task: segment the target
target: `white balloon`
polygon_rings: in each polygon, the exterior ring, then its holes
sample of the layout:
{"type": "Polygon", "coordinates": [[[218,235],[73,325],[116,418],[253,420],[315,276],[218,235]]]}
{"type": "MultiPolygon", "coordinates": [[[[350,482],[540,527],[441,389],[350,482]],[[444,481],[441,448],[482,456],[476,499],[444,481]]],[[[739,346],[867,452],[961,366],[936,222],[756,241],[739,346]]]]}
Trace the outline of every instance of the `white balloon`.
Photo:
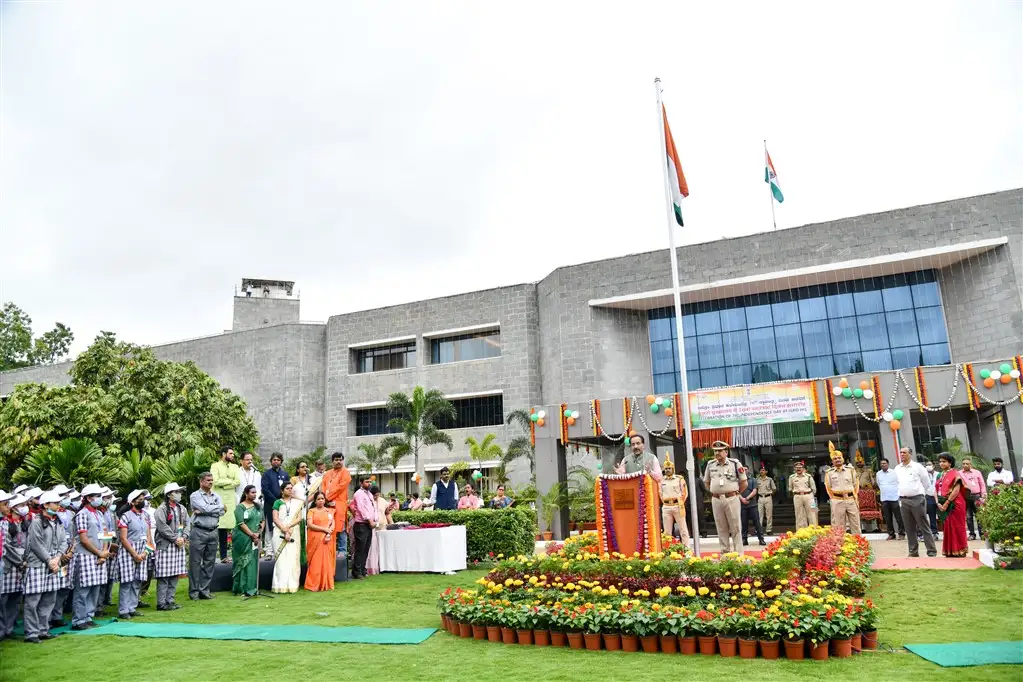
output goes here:
{"type": "Polygon", "coordinates": [[[659,406],[663,405],[663,398],[659,397],[658,396],[655,400],[655,404],[659,406]]]}
{"type": "Polygon", "coordinates": [[[868,400],[873,398],[873,391],[869,389],[865,389],[864,391],[863,389],[863,397],[868,400]]]}
{"type": "Polygon", "coordinates": [[[537,414],[539,419],[543,419],[546,417],[546,413],[544,410],[540,410],[537,414]]]}
{"type": "Polygon", "coordinates": [[[1001,376],[1001,372],[998,370],[994,370],[990,372],[990,377],[995,380],[999,380],[1001,376]]]}
{"type": "Polygon", "coordinates": [[[579,412],[577,411],[573,411],[572,414],[572,418],[577,419],[579,418],[579,412]]]}
{"type": "Polygon", "coordinates": [[[1018,379],[1020,376],[1020,371],[1016,369],[1012,369],[1009,374],[1012,379],[1018,379]]]}
{"type": "Polygon", "coordinates": [[[843,388],[837,386],[833,388],[833,395],[837,396],[841,396],[842,394],[843,388]]]}
{"type": "Polygon", "coordinates": [[[888,422],[892,421],[893,417],[892,413],[888,411],[884,411],[882,414],[882,419],[887,422],[888,422]]]}

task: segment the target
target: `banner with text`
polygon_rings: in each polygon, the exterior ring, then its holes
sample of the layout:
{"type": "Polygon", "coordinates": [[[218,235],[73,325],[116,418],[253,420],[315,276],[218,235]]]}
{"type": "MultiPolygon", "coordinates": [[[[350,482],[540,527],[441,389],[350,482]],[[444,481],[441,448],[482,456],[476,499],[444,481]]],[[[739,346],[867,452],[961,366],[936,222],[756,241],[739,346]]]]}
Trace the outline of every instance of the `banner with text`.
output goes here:
{"type": "Polygon", "coordinates": [[[814,416],[812,382],[796,382],[787,384],[772,384],[730,387],[689,392],[689,402],[691,422],[693,430],[813,420],[814,416]]]}

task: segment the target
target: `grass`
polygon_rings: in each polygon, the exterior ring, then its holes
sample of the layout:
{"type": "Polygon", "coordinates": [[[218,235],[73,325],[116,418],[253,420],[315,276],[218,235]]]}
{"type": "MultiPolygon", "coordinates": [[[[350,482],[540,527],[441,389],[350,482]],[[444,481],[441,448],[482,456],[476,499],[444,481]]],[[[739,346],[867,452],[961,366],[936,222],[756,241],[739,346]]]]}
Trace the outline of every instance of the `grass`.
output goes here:
{"type": "MultiPolygon", "coordinates": [[[[127,680],[244,680],[255,682],[300,671],[342,680],[363,677],[444,681],[487,675],[506,682],[521,680],[665,680],[683,676],[703,681],[744,679],[859,680],[999,680],[1023,678],[1023,666],[992,666],[944,669],[908,653],[876,653],[823,663],[690,657],[509,646],[459,639],[440,631],[421,645],[392,647],[371,645],[148,639],[64,636],[36,647],[12,640],[0,644],[0,680],[80,680],[84,679],[127,680]]],[[[876,573],[871,595],[882,605],[885,619],[880,628],[880,641],[897,648],[906,643],[1023,639],[1023,583],[1015,572],[975,571],[890,571],[876,573]]],[[[386,575],[342,585],[331,594],[301,593],[245,602],[222,592],[212,602],[189,602],[182,582],[178,597],[184,608],[168,613],[145,610],[145,622],[353,625],[384,627],[439,627],[435,596],[448,585],[470,586],[483,572],[467,571],[456,576],[386,575]]]]}

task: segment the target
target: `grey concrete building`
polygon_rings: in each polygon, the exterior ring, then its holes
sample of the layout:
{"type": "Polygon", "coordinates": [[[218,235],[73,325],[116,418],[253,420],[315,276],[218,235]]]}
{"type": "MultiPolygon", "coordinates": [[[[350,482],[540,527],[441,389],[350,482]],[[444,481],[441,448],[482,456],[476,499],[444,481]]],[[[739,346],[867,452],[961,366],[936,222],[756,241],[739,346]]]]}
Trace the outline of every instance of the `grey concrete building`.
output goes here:
{"type": "MultiPolygon", "coordinates": [[[[244,280],[236,296],[231,331],[154,347],[159,358],[192,361],[246,399],[262,435],[261,455],[280,450],[291,458],[320,446],[354,452],[360,443],[380,440],[387,422],[382,405],[392,391],[409,391],[416,385],[439,389],[456,403],[460,417],[450,426],[456,449],[433,448],[424,459],[428,482],[442,464],[466,458],[465,437],[494,433],[503,445],[517,433],[503,421],[510,409],[678,391],[678,363],[668,250],[660,250],[558,268],[541,281],[332,316],[325,324],[300,322],[300,299],[292,281],[244,280]]],[[[689,389],[875,372],[1008,358],[1023,350],[1023,192],[1017,189],[679,248],[689,389]]],[[[66,364],[0,373],[0,396],[26,381],[66,382],[66,364]]],[[[398,487],[406,487],[411,461],[399,469],[398,487]]],[[[519,464],[514,482],[524,482],[527,470],[519,464]]]]}

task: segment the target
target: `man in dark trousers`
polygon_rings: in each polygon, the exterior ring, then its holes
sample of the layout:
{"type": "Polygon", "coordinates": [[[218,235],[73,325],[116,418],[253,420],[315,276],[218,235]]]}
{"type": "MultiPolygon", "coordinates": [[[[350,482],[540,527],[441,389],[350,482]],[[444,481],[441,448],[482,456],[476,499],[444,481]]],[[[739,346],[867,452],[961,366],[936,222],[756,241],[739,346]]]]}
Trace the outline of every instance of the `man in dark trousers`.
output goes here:
{"type": "MultiPolygon", "coordinates": [[[[290,476],[282,469],[283,457],[280,453],[274,452],[270,459],[271,468],[264,472],[261,481],[261,490],[264,502],[264,518],[273,520],[273,504],[282,497],[281,488],[285,481],[290,480],[290,476]]],[[[268,542],[264,544],[272,553],[276,552],[272,532],[273,523],[267,523],[268,542]]]]}
{"type": "Polygon", "coordinates": [[[758,508],[758,493],[759,493],[757,477],[750,477],[751,481],[746,490],[740,493],[741,507],[740,513],[741,517],[742,535],[742,540],[744,545],[749,545],[748,536],[748,531],[749,523],[752,522],[760,545],[765,545],[763,531],[758,508]]]}
{"type": "Polygon", "coordinates": [[[354,563],[352,575],[353,579],[366,578],[366,565],[372,540],[373,527],[376,523],[377,511],[376,504],[373,496],[370,492],[371,482],[370,476],[364,475],[359,477],[359,488],[355,493],[352,504],[354,516],[353,523],[354,545],[354,563]]]}

